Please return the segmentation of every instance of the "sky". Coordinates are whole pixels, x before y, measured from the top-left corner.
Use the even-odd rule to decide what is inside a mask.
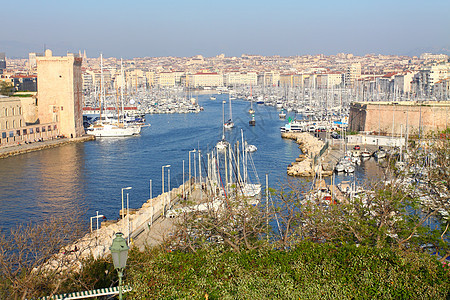
[[[53,50],[54,55],[64,55],[68,52],[86,51],[88,57],[98,57],[102,52],[105,57],[122,57],[126,59],[137,57],[158,57],[165,56],[188,57],[200,54],[206,57],[224,54],[228,57],[250,54],[292,56],[296,55],[317,54],[334,55],[338,53],[352,53],[356,55],[374,54],[415,55],[428,51],[439,52],[450,52],[450,1],[446,0],[361,0],[357,1],[343,0],[270,0],[230,0],[226,1],[208,0],[165,0],[161,1],[145,0],[128,1],[80,0],[75,1],[55,0],[17,0],[1,2],[0,52],[6,52],[6,56],[13,58],[22,57],[27,58],[29,52],[43,52],[44,46]]]

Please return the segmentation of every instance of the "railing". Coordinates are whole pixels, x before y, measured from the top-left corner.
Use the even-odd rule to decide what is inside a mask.
[[[317,155],[314,156],[314,165],[317,165],[319,159],[325,152],[328,148],[329,147],[329,143],[328,140],[322,148]]]

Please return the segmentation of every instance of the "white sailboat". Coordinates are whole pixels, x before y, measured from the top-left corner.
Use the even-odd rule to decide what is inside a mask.
[[[232,120],[232,110],[231,101],[229,98],[230,118],[227,122],[224,123],[224,128],[227,129],[232,129],[234,126],[234,122]]]
[[[123,107],[123,82],[124,80],[123,69],[121,66],[122,84],[121,92],[122,112],[122,122],[120,119],[120,114],[118,110],[117,115],[118,113],[117,121],[112,121],[106,118],[102,119],[101,114],[102,109],[102,105],[105,101],[105,96],[103,78],[103,66],[102,53],[101,56],[101,98],[100,113],[100,117],[99,121],[91,125],[86,129],[86,133],[90,135],[94,135],[96,137],[124,137],[128,136],[139,135],[141,130],[141,125],[127,125],[124,120]]]
[[[216,145],[217,150],[221,151],[225,151],[229,144],[225,139],[225,133],[224,128],[225,130],[224,115],[224,109],[225,101],[222,102],[223,110],[222,108],[223,113],[222,114],[223,118],[222,123],[222,138]]]

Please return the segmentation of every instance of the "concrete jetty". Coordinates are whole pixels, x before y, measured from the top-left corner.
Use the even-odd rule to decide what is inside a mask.
[[[90,135],[84,135],[84,136],[73,138],[61,138],[45,140],[41,142],[35,142],[27,144],[23,143],[18,144],[13,146],[0,147],[0,159],[18,155],[30,152],[37,151],[45,149],[52,148],[68,144],[73,143],[83,142],[95,140],[95,137]]]
[[[309,133],[303,132],[281,133],[282,138],[292,139],[298,144],[302,152],[296,160],[287,167],[287,174],[291,176],[310,177],[314,175],[319,172],[324,176],[328,176],[332,175],[332,169],[330,170],[327,165],[325,170],[322,165],[314,165],[314,157],[318,155],[325,144],[323,141],[313,136]]]

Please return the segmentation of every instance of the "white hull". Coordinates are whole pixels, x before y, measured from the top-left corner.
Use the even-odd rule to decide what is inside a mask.
[[[96,137],[124,137],[128,136],[139,135],[141,130],[141,126],[136,126],[122,127],[114,125],[108,124],[104,124],[106,125],[95,125],[88,128],[86,133],[90,135],[94,135]]]

